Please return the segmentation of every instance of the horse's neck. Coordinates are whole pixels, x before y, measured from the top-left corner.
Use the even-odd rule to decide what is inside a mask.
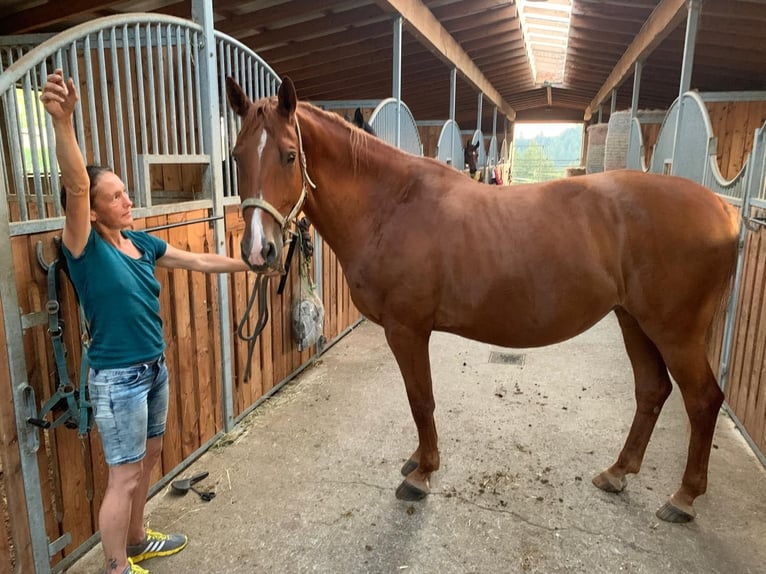
[[[380,181],[370,175],[379,172],[379,166],[375,165],[375,154],[353,149],[350,133],[351,128],[333,120],[317,109],[300,107],[299,119],[309,176],[316,184],[316,189],[310,191],[305,208],[306,214],[324,239],[333,249],[342,261],[351,255],[356,246],[367,238],[369,223],[376,215],[373,210],[385,210],[385,206],[380,204]],[[364,134],[354,134],[362,146],[368,144],[374,146],[376,142]],[[362,154],[364,161],[357,160],[355,154]]]

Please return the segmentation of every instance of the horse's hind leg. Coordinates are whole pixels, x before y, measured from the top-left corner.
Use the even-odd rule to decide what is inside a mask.
[[[718,385],[708,362],[704,343],[695,343],[684,346],[678,345],[662,349],[669,369],[681,391],[691,428],[687,462],[681,486],[657,512],[658,518],[671,522],[688,522],[697,515],[693,508],[694,499],[706,492],[709,459],[718,413],[723,401],[723,394]]]
[[[626,475],[639,471],[649,441],[662,407],[672,390],[666,366],[658,349],[647,336],[634,318],[621,308],[615,310],[622,331],[626,349],[634,372],[635,386],[636,410],[629,434],[616,462],[611,466],[593,478],[593,484],[603,490],[610,492],[621,492],[627,484]]]
[[[397,489],[396,497],[405,500],[420,500],[430,492],[429,478],[431,473],[439,468],[439,458],[436,429],[433,415],[435,404],[433,396],[428,344],[430,333],[420,333],[399,324],[394,325],[386,324],[384,327],[388,343],[396,359],[403,377],[413,418],[417,427],[419,443],[417,449],[403,467],[401,472],[407,476]]]

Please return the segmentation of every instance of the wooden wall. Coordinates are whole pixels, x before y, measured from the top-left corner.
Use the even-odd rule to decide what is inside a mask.
[[[745,102],[707,102],[706,106],[709,114],[714,134],[718,139],[717,158],[722,177],[732,179],[743,167],[752,148],[754,131],[763,125],[766,120],[766,102],[762,101]]]
[[[418,125],[417,127],[423,148],[423,156],[432,158],[436,157],[438,141],[443,127],[442,125]]]
[[[167,363],[170,375],[170,404],[161,467],[156,470],[153,481],[159,480],[222,430],[220,323],[217,276],[157,267],[157,276],[161,284],[161,311],[164,322]],[[38,453],[47,536],[52,540],[69,531],[73,540],[64,552],[71,552],[97,530],[97,514],[108,478],[97,428],[85,439],[86,455],[75,431],[63,427],[40,433],[42,443]],[[283,296],[277,295],[278,278],[270,283],[270,320],[259,338],[253,357],[251,381],[243,381],[247,355],[246,344],[234,336],[232,347],[235,416],[245,412],[262,396],[312,358],[312,350],[298,352],[292,338],[291,321],[292,298],[297,289],[298,274],[293,267]],[[2,476],[6,492],[15,494],[0,509],[15,515],[9,526],[19,531],[0,538],[13,544],[0,547],[0,572],[9,572],[10,554],[21,544],[21,560],[29,554],[28,541],[24,541],[25,516],[23,486],[18,468],[18,452],[9,376],[0,376]],[[19,301],[23,314],[44,310],[47,297],[46,277],[35,256],[37,242],[41,240],[47,261],[54,259],[54,238],[58,231],[11,238]],[[346,283],[332,251],[323,243],[323,273],[325,313],[325,335],[330,341],[359,318],[359,313],[351,302]],[[25,330],[23,340],[29,382],[41,404],[55,391],[53,352],[46,324]],[[60,298],[65,329],[68,372],[77,381],[80,360],[79,325],[72,286],[62,277]],[[151,232],[174,246],[198,252],[213,250],[213,228],[205,221]],[[236,329],[255,281],[255,274],[242,272],[230,275],[230,316],[233,333]],[[207,209],[136,220],[135,229],[187,222],[208,216]],[[229,253],[237,257],[243,225],[236,205],[226,209],[227,244]],[[0,373],[8,372],[8,361],[3,328],[0,333]],[[251,327],[255,319],[254,313],[248,320]]]
[[[726,399],[730,407],[761,452],[766,454],[766,299],[763,288],[766,270],[766,236],[762,231],[748,232],[745,250],[745,256],[735,322],[734,338],[729,363],[729,372],[726,390]],[[757,217],[766,217],[766,210],[756,209],[753,215]]]

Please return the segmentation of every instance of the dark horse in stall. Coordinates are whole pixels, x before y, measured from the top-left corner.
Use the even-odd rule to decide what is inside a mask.
[[[350,120],[352,124],[369,134],[376,136],[375,132],[371,125],[365,120],[361,108],[357,107],[355,110],[353,118]]]
[[[473,145],[469,139],[464,148],[464,164],[468,167],[470,176],[474,179],[476,177],[478,158],[478,149],[482,142],[477,142]]]
[[[420,442],[401,471],[406,477],[396,492],[399,499],[420,499],[429,492],[429,476],[440,466],[428,345],[431,332],[437,329],[503,347],[535,347],[559,342],[583,332],[613,310],[616,314],[635,376],[636,411],[629,434],[616,462],[592,479],[604,491],[619,492],[626,487],[626,475],[638,472],[655,423],[672,388],[669,373],[677,380],[691,425],[688,458],[681,486],[656,513],[664,520],[683,523],[694,518],[693,501],[706,491],[709,458],[716,420],[723,397],[706,357],[707,336],[714,317],[724,306],[737,253],[738,215],[726,202],[702,186],[682,178],[623,171],[497,189],[492,192],[439,161],[407,154],[353,127],[338,116],[298,101],[293,83],[285,77],[276,97],[251,102],[234,80],[228,78],[227,92],[230,105],[244,120],[233,154],[237,160],[245,230],[241,245],[243,258],[258,272],[279,270],[285,228],[301,207],[337,255],[346,276],[354,304],[369,319],[381,325],[402,374]]]

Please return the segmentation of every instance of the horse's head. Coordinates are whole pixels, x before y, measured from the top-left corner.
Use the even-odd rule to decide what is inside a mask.
[[[238,184],[245,229],[241,244],[242,257],[255,272],[283,272],[282,253],[285,231],[300,209],[305,198],[307,182],[301,159],[301,145],[296,115],[297,95],[292,81],[285,76],[276,98],[265,98],[252,103],[233,78],[226,77],[227,96],[230,106],[244,120],[231,156],[237,161]]]
[[[478,150],[480,143],[472,144],[469,140],[466,144],[464,151],[464,163],[468,166],[470,175],[473,177],[477,171],[478,155]]]
[[[357,107],[355,111],[354,116],[352,123],[361,129],[370,134],[374,136],[377,135],[372,127],[364,118],[361,108]]]

